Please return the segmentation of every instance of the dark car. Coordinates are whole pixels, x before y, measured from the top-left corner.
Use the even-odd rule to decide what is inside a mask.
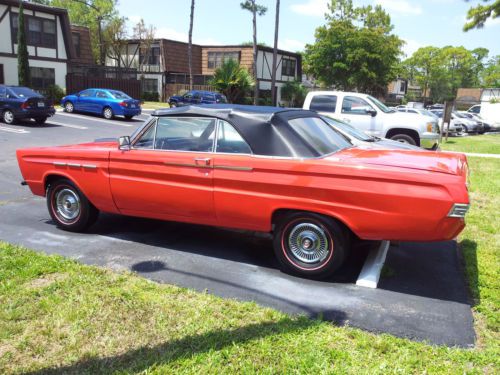
[[[2,116],[2,120],[7,124],[14,124],[17,120],[24,119],[34,119],[37,124],[44,124],[48,117],[52,116],[56,113],[54,107],[51,101],[45,98],[39,93],[27,87],[0,85],[0,109]]]
[[[194,104],[219,104],[228,103],[226,98],[223,94],[207,91],[201,91],[193,90],[195,91],[190,91],[181,96],[175,95],[170,97],[168,102],[169,102],[170,107],[176,107]]]
[[[65,96],[61,101],[64,108],[65,112],[71,113],[75,111],[91,113],[101,115],[107,119],[111,119],[115,116],[123,116],[128,119],[141,114],[141,110],[140,101],[133,99],[125,93],[117,90],[93,88],[87,89],[75,94]]]

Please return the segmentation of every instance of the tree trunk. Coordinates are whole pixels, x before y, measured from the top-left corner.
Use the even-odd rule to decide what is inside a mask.
[[[253,15],[253,71],[255,80],[254,95],[254,105],[258,105],[259,89],[259,84],[257,76],[257,35],[256,8],[255,1],[253,1],[253,7],[252,11]]]
[[[189,77],[189,84],[190,90],[193,90],[193,83],[192,62],[192,41],[193,23],[195,0],[192,0],[191,3],[190,24],[189,31],[188,52]]]
[[[276,12],[275,25],[274,46],[273,51],[272,72],[271,87],[272,103],[275,107],[277,104],[277,93],[275,89],[276,81],[277,58],[278,35],[279,27],[279,18],[280,0],[276,0]]]

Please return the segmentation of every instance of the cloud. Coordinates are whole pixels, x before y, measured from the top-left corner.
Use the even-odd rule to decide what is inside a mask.
[[[279,40],[278,44],[279,48],[285,50],[293,52],[299,51],[303,51],[305,47],[305,43],[301,41],[292,39],[286,39],[282,40]]]
[[[419,5],[415,5],[406,0],[374,0],[375,5],[381,5],[384,9],[390,13],[394,13],[402,15],[418,15],[422,14],[422,9]]]
[[[140,21],[142,18],[141,16],[133,15],[127,17],[129,22],[134,25],[135,25],[140,22]]]
[[[404,39],[405,43],[405,45],[403,47],[403,52],[406,56],[407,57],[411,57],[414,52],[423,46],[421,43],[415,40],[411,39]]]
[[[291,5],[290,8],[292,11],[301,15],[320,17],[323,17],[326,12],[328,12],[327,4],[330,2],[327,0],[306,0],[305,2]]]

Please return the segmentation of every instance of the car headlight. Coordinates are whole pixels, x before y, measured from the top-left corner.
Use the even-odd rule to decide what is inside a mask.
[[[439,132],[439,128],[436,123],[431,122],[429,122],[426,124],[427,132],[434,132],[438,133]]]

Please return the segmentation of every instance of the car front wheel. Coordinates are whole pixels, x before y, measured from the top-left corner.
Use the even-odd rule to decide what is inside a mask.
[[[64,108],[65,112],[70,113],[74,112],[74,107],[73,103],[72,103],[68,101],[64,104]]]
[[[60,228],[68,231],[77,232],[83,231],[97,220],[99,211],[92,205],[81,191],[71,182],[65,179],[61,179],[49,185],[47,192],[47,205],[52,218]]]
[[[313,213],[296,212],[283,216],[276,225],[276,230],[274,238],[274,251],[283,271],[298,276],[316,279],[326,278],[335,272],[343,263],[349,249],[348,233],[333,219]]]
[[[169,105],[172,109],[173,108],[177,107],[177,103],[173,102],[170,102]]]
[[[16,120],[14,115],[12,111],[10,110],[5,110],[3,113],[3,121],[7,124],[14,124]]]
[[[112,109],[109,107],[105,107],[103,110],[103,116],[104,118],[109,120],[113,118],[114,116]]]
[[[415,139],[410,136],[406,134],[397,134],[393,136],[392,135],[391,140],[392,140],[412,145],[416,145],[416,143]]]

